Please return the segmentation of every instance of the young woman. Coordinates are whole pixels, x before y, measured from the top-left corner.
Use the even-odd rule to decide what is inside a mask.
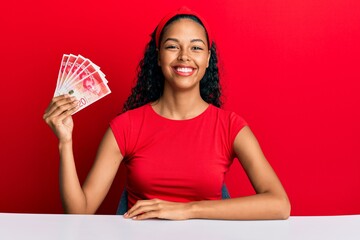
[[[66,213],[95,213],[109,190],[121,162],[125,164],[127,172],[127,181],[126,188],[128,195],[129,209],[124,218],[141,219],[156,218],[180,220],[193,218],[222,219],[288,219],[290,212],[290,204],[285,191],[275,173],[267,161],[255,137],[246,122],[237,114],[220,109],[220,89],[217,63],[216,48],[206,22],[197,14],[186,8],[182,8],[165,17],[159,24],[152,36],[140,65],[137,83],[124,106],[124,113],[113,119],[99,147],[95,162],[82,187],[77,176],[72,148],[72,138],[73,122],[71,116],[77,109],[77,101],[73,97],[65,95],[56,97],[52,100],[44,115],[45,120],[59,138],[60,164],[60,182],[62,199]],[[225,174],[236,156],[249,177],[256,193],[252,196],[221,200],[221,190]]]

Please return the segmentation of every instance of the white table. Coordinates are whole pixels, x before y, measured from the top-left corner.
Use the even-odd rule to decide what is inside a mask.
[[[177,221],[155,220],[136,221],[122,218],[122,216],[110,215],[68,215],[22,214],[0,213],[0,240],[17,240],[22,239],[33,240],[50,240],[85,239],[90,240],[94,239],[109,240],[115,239],[118,240],[149,240],[153,239],[162,240],[205,240],[250,239],[254,240],[259,239],[274,239],[281,240],[285,239],[300,240],[322,239],[331,240],[360,240],[360,215],[320,217],[292,217],[288,220],[282,221],[230,221],[208,220],[197,220]]]

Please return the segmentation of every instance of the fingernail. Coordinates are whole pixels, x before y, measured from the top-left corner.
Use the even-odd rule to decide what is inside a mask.
[[[127,211],[124,215],[124,217],[127,217],[128,215]]]
[[[137,219],[137,216],[136,216],[131,219],[135,220]]]

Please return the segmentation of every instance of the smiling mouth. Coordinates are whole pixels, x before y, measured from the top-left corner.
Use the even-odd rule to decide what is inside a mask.
[[[173,67],[174,71],[178,74],[182,76],[188,76],[192,75],[195,69],[190,67]]]

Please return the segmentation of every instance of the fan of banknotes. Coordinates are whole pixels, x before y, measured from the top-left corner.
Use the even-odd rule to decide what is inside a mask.
[[[65,94],[69,94],[75,97],[79,102],[79,107],[77,112],[88,106],[93,103],[107,95],[111,92],[107,84],[108,82],[105,77],[105,74],[101,71],[99,66],[96,65],[88,59],[80,55],[64,54],[62,58],[60,69],[58,75],[57,83],[55,92],[53,96],[57,96]]]

